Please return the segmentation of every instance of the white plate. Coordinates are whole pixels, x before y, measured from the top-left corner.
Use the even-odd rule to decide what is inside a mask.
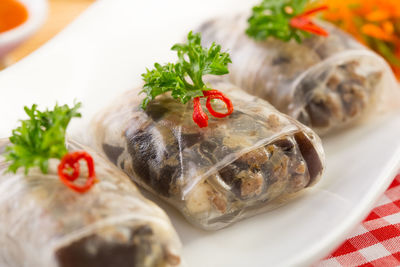
[[[120,0],[100,0],[61,34],[29,57],[0,73],[0,88],[2,95],[0,99],[0,136],[7,136],[18,118],[23,117],[23,105],[39,104],[43,106],[52,106],[55,102],[70,103],[76,99],[84,102],[84,120],[75,120],[70,129],[73,135],[78,136],[93,113],[119,93],[139,83],[141,73],[155,61],[165,62],[174,55],[169,49],[173,43],[180,41],[185,34],[205,19],[223,13],[230,13],[247,8],[257,1],[229,0],[148,0],[144,1]],[[322,181],[306,194],[280,209],[240,222],[229,228],[216,232],[204,232],[188,225],[177,212],[167,206],[168,212],[179,233],[184,245],[184,257],[189,266],[199,267],[210,266],[294,266],[312,264],[342,242],[346,235],[369,211],[374,203],[387,187],[398,169],[400,158],[400,113],[369,122],[361,127],[353,129],[324,141],[328,166]]]

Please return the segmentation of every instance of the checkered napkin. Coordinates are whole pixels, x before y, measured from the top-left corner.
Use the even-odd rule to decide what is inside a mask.
[[[319,267],[344,266],[400,266],[400,175],[398,175],[383,196],[378,202],[375,207],[366,219],[354,230],[346,241],[335,251],[329,256],[315,265]]]

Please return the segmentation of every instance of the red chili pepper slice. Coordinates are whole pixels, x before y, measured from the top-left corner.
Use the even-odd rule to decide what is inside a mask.
[[[96,181],[96,177],[94,167],[94,162],[92,157],[87,152],[83,151],[76,151],[78,152],[69,153],[64,156],[58,166],[58,174],[61,180],[66,186],[79,193],[84,193],[88,191],[92,187]],[[81,160],[85,160],[87,164],[88,170],[88,177],[86,182],[84,185],[80,186],[73,183],[79,176],[80,172],[79,161]],[[71,175],[65,172],[68,168],[72,168],[73,172]]]
[[[209,119],[207,115],[203,110],[201,106],[200,99],[200,97],[197,97],[193,99],[193,103],[194,107],[193,116],[192,116],[195,123],[201,128],[207,127],[208,125],[208,119]]]
[[[223,118],[228,116],[232,114],[233,112],[233,105],[230,99],[220,92],[216,90],[213,90],[209,91],[205,91],[204,94],[207,98],[206,106],[212,116],[219,118]],[[221,113],[216,111],[212,108],[211,101],[213,99],[218,99],[224,102],[227,108],[227,112],[225,113]]]
[[[217,118],[223,118],[229,116],[233,111],[233,105],[230,99],[225,96],[224,94],[217,90],[210,90],[206,91],[203,91],[203,96],[194,98],[193,103],[194,107],[193,118],[194,122],[201,128],[208,127],[208,117],[201,107],[200,98],[207,97],[206,106],[211,115]],[[218,99],[224,102],[227,108],[227,113],[221,113],[216,111],[212,108],[211,101],[213,99]]]
[[[312,22],[309,17],[310,16],[318,12],[320,12],[328,9],[328,6],[324,5],[307,11],[302,14],[298,15],[294,17],[290,20],[290,24],[292,27],[318,35],[325,36],[325,37],[329,36],[329,34],[326,30]]]

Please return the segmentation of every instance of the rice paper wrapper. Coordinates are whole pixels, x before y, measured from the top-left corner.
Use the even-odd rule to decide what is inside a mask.
[[[60,180],[57,174],[58,160],[50,160],[49,174],[43,174],[37,169],[32,169],[26,177],[22,170],[14,174],[3,174],[8,167],[3,156],[4,151],[9,142],[4,138],[0,142],[0,206],[1,221],[0,226],[0,266],[21,266],[66,267],[137,266],[179,266],[180,262],[179,252],[181,247],[180,242],[166,214],[153,203],[144,198],[127,176],[95,152],[72,141],[67,144],[70,151],[81,150],[89,151],[94,160],[98,182],[86,194],[79,194],[66,187]],[[88,171],[84,168],[81,163],[82,174]]]
[[[388,64],[379,56],[359,43],[350,36],[329,23],[318,21],[330,34],[328,38],[314,35],[305,39],[301,44],[295,41],[285,42],[272,38],[262,41],[256,41],[248,37],[245,33],[248,26],[247,20],[250,15],[243,14],[235,16],[220,18],[206,22],[199,28],[204,45],[208,46],[215,42],[230,52],[233,62],[230,66],[230,74],[226,76],[229,81],[241,87],[248,92],[267,100],[280,111],[296,119],[315,130],[318,134],[326,134],[353,124],[379,111],[387,111],[389,106],[393,108],[400,104],[400,91],[396,80]]]
[[[228,118],[216,119],[209,114],[209,127],[199,128],[192,120],[193,106],[191,101],[185,106],[168,95],[159,96],[150,102],[145,112],[140,107],[142,97],[137,96],[141,88],[127,92],[101,113],[96,116],[92,124],[91,139],[93,146],[104,153],[113,162],[128,174],[134,181],[174,206],[193,224],[208,230],[213,230],[225,227],[237,221],[272,208],[286,201],[292,196],[315,184],[321,176],[324,166],[324,154],[319,137],[308,128],[289,117],[282,114],[265,101],[250,95],[230,84],[216,81],[212,86],[224,93],[233,101],[234,111]],[[216,100],[215,109],[223,111],[223,104]]]

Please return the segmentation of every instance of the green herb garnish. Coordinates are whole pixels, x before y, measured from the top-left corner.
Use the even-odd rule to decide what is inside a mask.
[[[253,12],[251,16],[248,20],[249,25],[246,31],[248,36],[257,40],[265,40],[269,37],[273,37],[285,41],[289,41],[294,38],[297,42],[301,42],[302,38],[307,37],[312,33],[318,35],[327,36],[327,32],[310,21],[309,17],[315,13],[326,9],[326,7],[321,7],[305,12],[308,0],[263,0],[261,4],[252,8]]]
[[[53,110],[41,111],[37,110],[37,104],[29,108],[25,106],[24,109],[29,119],[20,121],[21,125],[12,131],[12,135],[9,139],[12,144],[6,148],[6,153],[5,157],[7,161],[11,162],[7,171],[15,173],[21,167],[25,167],[25,174],[27,174],[30,168],[38,166],[44,174],[48,172],[48,159],[53,158],[60,159],[68,152],[65,143],[66,128],[73,117],[82,117],[78,110],[81,106],[81,103],[77,103],[71,109],[66,105],[60,106],[56,105]]]
[[[170,49],[176,51],[179,59],[177,63],[170,63],[163,65],[155,62],[153,70],[147,69],[147,73],[141,74],[145,83],[141,92],[147,94],[142,104],[142,108],[145,109],[148,103],[157,96],[169,91],[171,91],[172,98],[179,99],[182,103],[186,103],[190,100],[195,97],[203,96],[203,91],[212,90],[203,82],[203,76],[208,74],[217,75],[223,75],[229,73],[228,69],[228,65],[231,61],[229,54],[225,52],[221,52],[221,46],[213,43],[209,49],[203,48],[201,44],[201,37],[199,33],[195,34],[190,32],[187,38],[188,40],[186,44],[176,44]]]

